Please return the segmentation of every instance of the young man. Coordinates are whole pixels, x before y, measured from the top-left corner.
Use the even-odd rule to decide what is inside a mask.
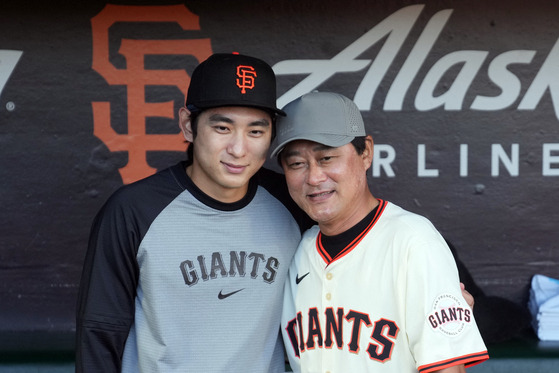
[[[464,372],[466,367],[488,359],[486,348],[479,333],[471,310],[461,294],[455,262],[446,242],[428,220],[372,195],[367,182],[366,172],[371,165],[373,153],[373,138],[366,135],[362,117],[356,105],[346,97],[332,93],[315,92],[305,95],[284,107],[287,117],[278,119],[277,136],[272,146],[272,157],[278,157],[285,173],[290,194],[297,204],[319,224],[305,233],[290,268],[285,290],[282,330],[291,366],[295,372]]]
[[[80,287],[77,317],[76,372],[283,372],[285,367],[283,348],[279,330],[283,288],[289,264],[300,239],[300,229],[285,205],[291,203],[283,177],[261,169],[268,154],[276,114],[284,115],[276,106],[276,86],[274,73],[269,65],[257,58],[231,54],[215,54],[199,65],[192,74],[185,107],[179,111],[180,128],[189,144],[189,159],[136,183],[122,187],[104,205],[93,224]],[[273,196],[276,190],[284,199]]]

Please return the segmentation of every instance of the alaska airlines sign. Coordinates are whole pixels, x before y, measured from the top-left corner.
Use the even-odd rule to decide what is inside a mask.
[[[22,51],[8,50],[0,50],[0,96],[7,83],[10,76],[14,70],[23,52]]]
[[[183,30],[200,30],[197,16],[181,5],[169,6],[128,6],[108,5],[92,19],[93,49],[93,68],[111,85],[124,85],[127,89],[128,134],[116,133],[111,123],[111,108],[109,102],[93,102],[94,133],[113,152],[128,151],[128,164],[119,170],[125,184],[153,173],[154,169],[147,164],[146,151],[184,151],[184,145],[181,134],[146,134],[146,119],[150,117],[174,118],[173,102],[146,102],[145,89],[148,85],[175,86],[184,93],[190,79],[184,70],[147,70],[144,65],[146,55],[192,55],[200,62],[212,54],[210,39],[166,40],[122,40],[119,52],[126,60],[126,69],[118,69],[109,61],[109,27],[118,22],[170,22],[178,24]],[[452,8],[438,12],[429,19],[390,86],[383,103],[383,111],[401,111],[407,96],[414,95],[414,108],[422,112],[441,108],[448,111],[474,110],[479,111],[496,111],[511,107],[519,99],[522,89],[522,81],[507,68],[515,64],[530,64],[536,54],[536,50],[513,50],[504,52],[492,59],[488,66],[487,76],[500,91],[498,96],[477,95],[469,107],[464,108],[464,99],[489,54],[486,50],[459,50],[446,54],[433,64],[424,76],[416,92],[410,92],[410,87],[453,13]],[[353,99],[362,111],[369,111],[378,88],[423,10],[425,5],[413,5],[401,9],[390,15],[329,60],[287,60],[276,63],[273,68],[278,77],[289,75],[306,75],[301,82],[295,85],[278,99],[279,107],[325,83],[336,74],[367,70],[356,91]],[[516,110],[534,110],[549,90],[556,116],[559,120],[559,42],[556,42],[517,106]],[[505,167],[511,176],[518,176],[518,144],[493,144],[491,151],[491,176],[498,176],[500,165]],[[375,147],[376,156],[372,171],[373,176],[379,176],[382,169],[388,177],[395,177],[391,165],[397,154],[391,145],[379,144]],[[559,144],[542,144],[542,176],[559,176]],[[438,177],[438,169],[426,169],[426,144],[418,144],[418,177]],[[450,69],[459,67],[459,71],[452,82],[442,94],[434,94],[441,80]],[[460,177],[468,176],[468,144],[460,144]],[[374,60],[359,58],[366,50],[383,42]]]
[[[380,83],[418,18],[425,5],[414,5],[403,8],[388,17],[339,53],[330,60],[292,60],[279,62],[273,67],[277,75],[308,74],[306,78],[283,95],[277,103],[281,107],[300,96],[316,88],[337,73],[355,72],[370,67],[355,94],[354,101],[361,110],[370,110],[373,98]],[[449,53],[433,64],[425,76],[415,96],[415,108],[421,112],[442,107],[446,110],[462,110],[464,97],[490,51],[474,50],[465,50]],[[449,9],[440,11],[431,18],[419,37],[391,85],[384,102],[384,111],[398,111],[402,109],[403,102],[411,84],[449,19],[453,11]],[[511,50],[496,56],[489,65],[488,75],[492,82],[501,89],[502,93],[498,96],[492,97],[478,95],[469,109],[490,111],[501,110],[510,106],[518,99],[521,89],[521,80],[506,68],[512,64],[529,64],[537,52],[533,50]],[[552,98],[556,115],[559,120],[559,40],[553,47],[517,108],[521,110],[534,110],[548,89]],[[460,64],[462,66],[455,80],[445,93],[435,96],[434,92],[440,80],[451,67]],[[374,61],[357,58],[365,51],[385,38],[385,42]]]

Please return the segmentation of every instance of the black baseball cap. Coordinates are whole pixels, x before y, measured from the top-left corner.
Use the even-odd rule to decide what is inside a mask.
[[[284,116],[284,112],[276,107],[276,79],[273,70],[267,63],[260,59],[235,53],[230,54],[224,53],[218,53],[211,56],[196,67],[192,74],[186,100],[186,106],[190,111],[195,112],[210,108],[226,106],[247,106],[261,109]]]

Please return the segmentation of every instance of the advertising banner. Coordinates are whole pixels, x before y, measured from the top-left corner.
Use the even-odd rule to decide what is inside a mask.
[[[537,273],[559,278],[559,34],[559,3],[547,1],[353,1],[156,1],[20,2],[4,0],[0,4],[0,205],[0,331],[54,330],[71,331],[75,328],[75,302],[92,220],[107,198],[120,186],[144,178],[185,158],[186,145],[178,126],[177,112],[184,103],[190,76],[196,65],[215,52],[237,52],[262,58],[270,64],[278,77],[278,107],[314,90],[340,92],[356,102],[375,141],[375,159],[367,177],[374,195],[429,218],[452,245],[478,285],[488,294],[498,295],[525,306],[530,278]],[[267,167],[278,170],[277,163],[270,161]]]

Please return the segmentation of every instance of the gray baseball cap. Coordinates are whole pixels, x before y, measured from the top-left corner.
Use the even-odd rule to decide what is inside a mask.
[[[348,98],[340,94],[329,92],[312,92],[302,96],[286,105],[282,110],[286,113],[286,117],[279,117],[276,124],[276,136],[271,146],[271,158],[276,158],[287,144],[295,140],[307,140],[333,147],[338,147],[350,143],[355,137],[366,136],[363,118],[356,104]]]

